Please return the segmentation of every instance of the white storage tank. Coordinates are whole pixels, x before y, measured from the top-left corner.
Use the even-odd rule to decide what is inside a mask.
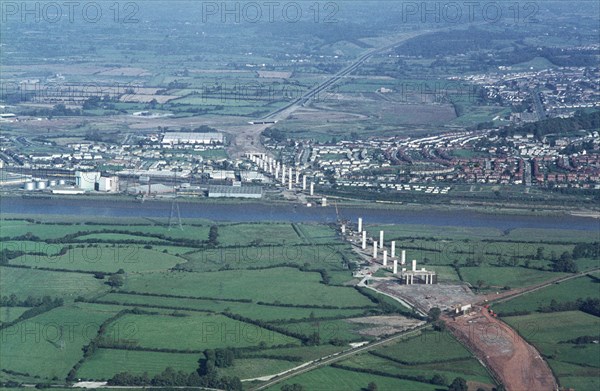
[[[67,182],[63,179],[60,179],[58,182],[58,183],[60,186],[64,186],[66,183]]]
[[[27,182],[26,184],[25,182],[24,189],[27,191],[33,191],[35,188],[35,184],[32,182]]]
[[[57,185],[57,181],[55,180],[50,180],[49,182],[49,186],[51,187],[55,187]]]
[[[38,190],[42,190],[46,188],[46,181],[39,181],[37,182],[36,183],[36,187]]]

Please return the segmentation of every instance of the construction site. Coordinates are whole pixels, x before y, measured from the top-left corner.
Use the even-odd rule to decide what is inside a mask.
[[[354,272],[354,277],[361,279],[359,286],[366,286],[379,292],[399,300],[425,315],[432,308],[437,307],[444,311],[451,311],[455,309],[471,305],[475,300],[475,296],[466,285],[439,283],[437,271],[418,266],[419,261],[415,259],[407,262],[407,250],[398,248],[395,240],[386,239],[386,232],[380,229],[378,237],[370,237],[365,227],[363,218],[359,217],[356,224],[340,221],[340,232],[343,238],[350,243],[355,251],[364,261],[363,266],[358,270]],[[388,272],[385,276],[379,277],[374,276],[380,269]]]
[[[395,299],[424,316],[428,315],[433,308],[440,308],[441,318],[452,333],[463,345],[467,346],[490,372],[497,382],[512,390],[557,390],[557,385],[551,370],[535,348],[527,343],[516,331],[498,319],[493,309],[487,304],[489,299],[501,297],[510,293],[496,293],[496,297],[475,295],[468,284],[460,283],[440,282],[436,271],[417,267],[418,260],[413,258],[409,266],[407,262],[407,249],[397,249],[395,240],[385,241],[385,231],[380,229],[378,237],[370,237],[366,229],[362,218],[358,218],[356,224],[339,220],[341,236],[350,243],[357,254],[365,261],[360,269],[354,273],[354,277],[362,279],[358,284]],[[374,276],[381,269],[392,272],[382,276]],[[534,373],[524,372],[522,368],[527,368]]]

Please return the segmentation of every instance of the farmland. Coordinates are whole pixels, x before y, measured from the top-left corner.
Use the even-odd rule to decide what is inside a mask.
[[[314,224],[294,224],[214,223],[202,220],[186,223],[184,230],[168,230],[163,226],[146,222],[117,220],[107,224],[74,219],[56,220],[52,219],[32,220],[2,220],[1,228],[3,259],[0,276],[3,296],[14,295],[16,302],[1,308],[1,321],[8,325],[3,330],[2,368],[1,379],[59,382],[75,378],[106,380],[123,371],[140,375],[146,372],[152,377],[160,374],[169,366],[188,373],[196,370],[206,350],[218,348],[242,349],[234,367],[222,371],[223,376],[257,377],[275,373],[307,360],[343,350],[345,343],[362,339],[346,319],[381,313],[377,305],[353,288],[340,284],[353,279],[343,260],[352,254],[330,226]],[[55,325],[54,334],[69,332],[67,321],[87,326],[85,335],[70,340],[57,336],[36,335],[23,341],[19,330],[32,325]],[[46,297],[63,299],[60,306],[28,316],[31,308],[19,304],[27,298]],[[328,334],[313,322],[335,322],[336,328],[327,327]],[[209,230],[218,225],[218,239],[210,243]],[[61,353],[60,365],[49,359],[57,348]],[[322,334],[322,342],[309,343],[314,334]],[[36,352],[37,361],[27,360],[28,352]],[[346,342],[335,346],[328,343],[333,339]],[[96,347],[88,347],[93,339]]]
[[[182,230],[169,228],[159,221],[114,219],[92,223],[76,217],[24,219],[15,217],[0,223],[3,255],[0,267],[1,296],[16,295],[10,306],[0,307],[3,339],[1,379],[34,382],[46,381],[61,384],[72,379],[107,380],[123,371],[136,376],[160,377],[170,365],[175,371],[192,372],[207,358],[206,352],[215,349],[234,349],[234,365],[219,369],[220,376],[234,376],[244,380],[273,375],[315,359],[347,350],[350,342],[376,341],[377,336],[399,332],[415,322],[409,309],[388,297],[355,289],[351,270],[361,263],[348,242],[342,241],[334,226],[310,223],[217,223],[206,220],[185,220]],[[548,229],[527,231],[528,242],[521,241],[524,232],[449,227],[380,225],[366,227],[375,236],[380,228],[386,230],[386,240],[395,239],[399,248],[406,248],[409,258],[416,258],[439,272],[442,282],[477,285],[482,276],[489,275],[480,290],[484,293],[505,285],[526,286],[565,274],[550,271],[551,260],[534,259],[541,245],[545,253],[571,251],[576,243],[590,243],[595,237],[564,230],[561,240],[550,243],[546,238],[556,234]],[[429,330],[297,376],[283,383],[299,383],[309,388],[331,375],[336,387],[375,382],[383,389],[399,386],[435,390],[431,375],[448,384],[457,376],[479,384],[495,384],[485,369],[450,334]],[[565,301],[593,295],[596,281],[585,275],[496,306],[512,311],[547,304],[548,298],[565,295]],[[551,356],[548,361],[560,371],[568,365],[581,365],[581,359],[572,354],[566,359]],[[63,300],[58,306],[27,307],[26,298],[37,298],[36,306],[44,296]],[[65,319],[87,326],[85,334],[66,339],[70,326]],[[42,324],[40,337],[20,339],[20,329]],[[511,258],[517,245],[519,265],[498,265],[498,256]],[[481,265],[466,264],[482,253]],[[49,359],[60,351],[60,365]],[[37,360],[28,360],[27,351],[35,351]],[[581,295],[569,294],[577,284]],[[246,389],[261,382],[244,382]],[[523,267],[526,261],[541,269]],[[42,325],[59,325],[46,331]],[[409,352],[422,351],[417,357]]]
[[[506,313],[519,312],[531,312],[536,311],[541,307],[548,307],[553,300],[558,303],[573,302],[578,299],[593,298],[598,296],[600,285],[598,281],[594,277],[598,277],[598,273],[594,273],[589,275],[559,283],[537,291],[532,292],[506,302],[494,305],[494,310],[501,314]]]

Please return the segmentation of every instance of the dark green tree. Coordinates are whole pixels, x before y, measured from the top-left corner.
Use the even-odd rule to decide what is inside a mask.
[[[467,383],[465,379],[461,377],[456,377],[452,382],[448,388],[449,391],[468,391],[468,388]]]

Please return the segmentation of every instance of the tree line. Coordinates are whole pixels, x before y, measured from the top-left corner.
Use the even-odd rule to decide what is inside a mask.
[[[27,319],[37,316],[58,307],[62,306],[64,302],[62,298],[55,298],[53,299],[49,296],[45,296],[40,299],[34,298],[30,296],[26,299],[21,301],[17,299],[15,295],[11,295],[10,297],[3,296],[1,299],[3,307],[5,303],[7,307],[22,306],[34,306],[24,312],[16,319],[10,322],[2,323],[0,325],[0,330],[9,327]]]
[[[122,372],[115,375],[106,383],[111,386],[138,386],[173,387],[202,387],[215,388],[235,391],[243,389],[241,381],[238,377],[230,376],[220,376],[218,369],[233,366],[236,353],[233,349],[223,348],[225,349],[205,350],[204,355],[198,361],[199,366],[196,370],[190,373],[181,370],[176,372],[172,367],[168,367],[162,372],[150,378],[146,371],[141,375],[135,375],[128,372]]]

